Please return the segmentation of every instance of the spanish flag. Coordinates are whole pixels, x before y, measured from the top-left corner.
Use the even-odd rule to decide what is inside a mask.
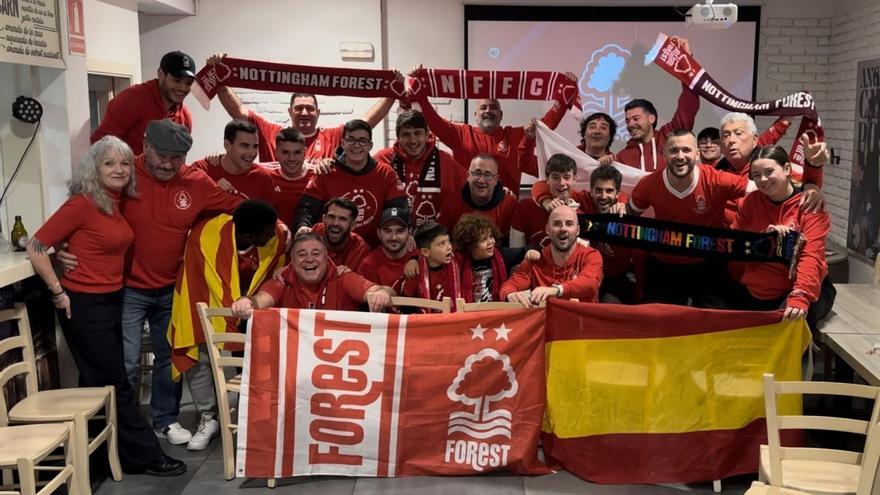
[[[767,442],[762,383],[762,373],[774,373],[779,380],[800,380],[802,355],[810,341],[810,334],[804,321],[781,322],[781,312],[748,312],[709,310],[656,304],[635,306],[584,304],[552,299],[547,309],[546,332],[547,405],[543,428],[544,452],[549,464],[557,464],[585,480],[604,483],[650,483],[706,481],[757,471],[759,444]],[[801,408],[798,396],[786,396],[779,404],[781,414],[797,414]]]
[[[199,354],[197,345],[205,342],[196,308],[196,302],[205,302],[210,307],[228,307],[241,296],[239,277],[238,255],[235,238],[235,226],[230,214],[221,214],[213,218],[202,221],[191,230],[185,248],[183,265],[178,275],[173,296],[173,305],[168,337],[172,350],[172,373],[175,380],[179,379],[181,374],[198,362]],[[264,246],[258,248],[259,264],[247,293],[252,295],[266,278],[271,277],[276,268],[285,265],[285,233],[276,225],[276,235]],[[216,331],[237,332],[237,318],[213,318],[213,326]]]

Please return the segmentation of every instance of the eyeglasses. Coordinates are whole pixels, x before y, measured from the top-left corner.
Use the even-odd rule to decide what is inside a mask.
[[[372,141],[368,138],[354,138],[349,136],[344,138],[343,137],[343,142],[348,145],[352,145],[357,144],[364,147],[369,145]]]
[[[496,178],[499,175],[489,172],[485,172],[478,170],[472,170],[467,172],[471,178],[478,179],[482,178],[486,181],[490,181]]]

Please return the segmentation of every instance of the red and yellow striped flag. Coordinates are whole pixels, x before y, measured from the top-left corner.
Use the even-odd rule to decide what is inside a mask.
[[[648,483],[704,481],[757,471],[759,444],[766,443],[762,375],[771,371],[779,380],[796,380],[801,378],[801,357],[811,338],[805,322],[781,322],[781,312],[744,312],[709,310],[657,304],[634,306],[583,304],[555,300],[548,306],[546,324],[547,405],[544,427],[544,456],[581,478],[602,483]],[[797,413],[800,408],[799,397],[784,397],[780,404],[781,413]]]

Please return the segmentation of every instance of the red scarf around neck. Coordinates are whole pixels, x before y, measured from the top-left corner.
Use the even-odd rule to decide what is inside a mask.
[[[492,297],[492,301],[500,301],[499,293],[501,285],[507,278],[507,273],[505,264],[500,249],[496,247],[494,251],[491,263],[492,277],[492,285],[491,289]],[[474,302],[473,274],[472,267],[472,260],[470,256],[464,256],[461,268],[461,291],[466,302]]]
[[[457,298],[461,297],[461,287],[459,279],[459,267],[454,256],[451,261],[440,269],[441,279],[442,295],[450,297],[452,301],[452,309],[455,310],[455,302]],[[434,298],[430,284],[430,275],[431,269],[428,265],[426,256],[419,256],[418,261],[419,265],[418,294],[420,298],[441,300],[443,298]]]

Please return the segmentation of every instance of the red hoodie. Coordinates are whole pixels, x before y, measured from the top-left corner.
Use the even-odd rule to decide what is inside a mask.
[[[822,282],[827,273],[827,267],[825,255],[825,240],[830,230],[830,218],[826,212],[804,214],[799,206],[800,192],[795,193],[781,204],[775,204],[766,195],[757,190],[745,197],[732,228],[743,230],[759,232],[765,231],[769,225],[786,225],[797,231],[807,240],[797,262],[795,279],[789,280],[789,266],[779,263],[744,263],[744,272],[741,281],[755,298],[769,301],[789,294],[785,305],[807,310],[811,302],[818,300]]]
[[[546,246],[542,251],[540,260],[534,262],[526,260],[518,266],[501,288],[500,295],[501,300],[506,300],[509,294],[516,292],[543,286],[550,286],[561,283],[563,290],[562,298],[576,298],[583,302],[598,302],[599,287],[603,278],[601,254],[595,249],[576,244],[573,252],[563,266],[558,266],[554,263],[552,255],[552,246]]]

